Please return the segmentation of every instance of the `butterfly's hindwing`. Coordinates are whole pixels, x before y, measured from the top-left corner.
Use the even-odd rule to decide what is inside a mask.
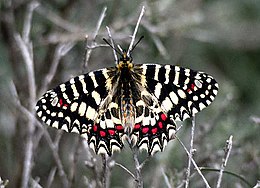
[[[176,129],[176,125],[174,121],[167,117],[167,116],[158,105],[158,102],[151,101],[149,106],[143,101],[141,100],[136,103],[136,111],[135,124],[131,135],[131,139],[134,145],[138,147],[147,151],[151,156],[158,151],[163,151],[167,144],[169,140],[173,138]]]
[[[89,136],[88,141],[90,148],[91,148],[98,154],[102,154],[100,153],[111,155],[114,151],[121,150],[123,146],[122,138],[124,134],[124,129],[121,123],[120,116],[120,109],[117,103],[113,102],[111,102],[107,107],[107,109],[97,117],[96,121],[93,125],[89,130]]]

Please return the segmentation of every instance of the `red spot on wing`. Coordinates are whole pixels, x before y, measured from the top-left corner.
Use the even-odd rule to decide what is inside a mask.
[[[161,118],[164,122],[167,118],[168,117],[164,114],[161,114]]]
[[[157,127],[153,127],[155,128],[151,128],[153,129],[151,130],[153,134],[156,134],[158,130]]]
[[[116,125],[116,130],[121,131],[123,130],[123,126],[121,125]]]
[[[192,91],[193,90],[194,90],[195,85],[192,83],[190,87]]]
[[[189,93],[194,90],[195,84],[192,83],[188,89],[186,91]]]
[[[68,107],[69,105],[63,102],[63,99],[59,99],[59,103],[61,107],[65,106],[63,107]]]
[[[163,123],[162,122],[158,122],[158,125],[161,130],[163,127]]]
[[[61,99],[59,99],[59,102],[60,106],[63,106],[63,100]]]
[[[97,125],[94,125],[93,127],[93,131],[96,132],[97,130]]]
[[[115,130],[111,129],[108,130],[108,131],[110,135],[115,135]]]
[[[141,125],[140,127],[140,124],[135,124],[134,129],[140,129]]]
[[[142,133],[145,134],[149,131],[149,128],[147,127],[143,127],[142,129]]]
[[[99,132],[99,133],[101,137],[105,137],[106,136],[106,132],[102,130]]]

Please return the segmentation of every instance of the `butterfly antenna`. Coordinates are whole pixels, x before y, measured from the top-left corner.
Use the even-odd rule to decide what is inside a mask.
[[[138,44],[139,42],[140,44],[140,42],[144,37],[145,36],[141,36],[140,38],[133,47],[129,53],[131,54],[131,53],[135,48]]]
[[[121,52],[120,52],[115,48],[104,38],[103,39],[105,43],[106,43],[114,50],[120,55],[121,55]]]

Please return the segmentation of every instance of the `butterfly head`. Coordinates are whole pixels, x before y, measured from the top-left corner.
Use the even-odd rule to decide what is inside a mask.
[[[132,57],[129,55],[128,55],[126,50],[123,50],[117,66],[119,70],[120,70],[124,68],[132,69],[133,65],[132,61]]]
[[[121,51],[119,51],[104,38],[103,39],[114,51],[121,55],[121,56],[118,62],[117,67],[119,71],[124,70],[122,69],[127,70],[127,69],[130,70],[134,67],[133,66],[131,54],[132,52],[140,41],[145,37],[143,36],[142,35],[138,41],[137,41],[135,45],[132,45],[132,42],[131,44],[128,51],[124,50],[123,51],[120,47],[119,50]]]

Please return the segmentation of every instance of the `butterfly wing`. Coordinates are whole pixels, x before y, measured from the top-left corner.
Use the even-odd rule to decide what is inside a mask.
[[[123,133],[117,130],[120,124],[119,117],[119,109],[115,107],[111,101],[110,93],[113,89],[113,79],[115,75],[116,68],[106,68],[73,78],[69,81],[45,93],[39,100],[36,105],[36,113],[47,125],[70,132],[74,132],[80,134],[87,139],[90,146],[96,153],[103,153],[111,155],[113,150],[120,149],[122,148],[122,142],[119,134]],[[109,126],[109,130],[105,128]],[[115,130],[113,134],[113,130]]]
[[[142,84],[147,90],[150,93],[157,99],[160,104],[162,109],[173,119],[182,121],[193,116],[200,111],[209,105],[213,101],[217,94],[218,90],[218,85],[215,79],[211,76],[203,72],[199,72],[177,66],[152,64],[145,64],[136,66],[136,68],[143,76]]]
[[[136,145],[141,149],[147,150],[149,154],[153,154],[158,151],[163,151],[169,140],[173,138],[176,128],[175,120],[179,120],[182,121],[193,116],[211,103],[217,94],[218,88],[218,84],[212,77],[205,73],[201,72],[197,72],[190,69],[186,69],[181,67],[168,65],[148,64],[143,64],[141,65],[135,65],[134,72],[136,74],[134,77],[139,85],[141,92],[141,100],[136,103],[136,114],[135,123],[131,138]]]

